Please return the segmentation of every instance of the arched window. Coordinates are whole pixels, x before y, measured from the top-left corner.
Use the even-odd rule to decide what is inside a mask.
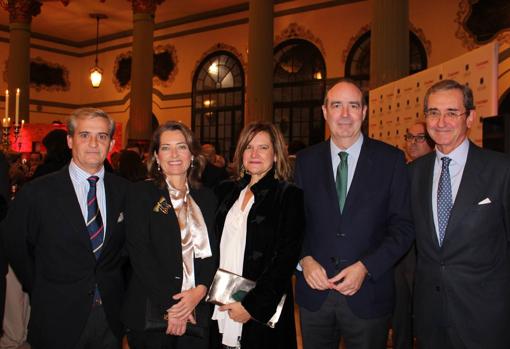
[[[345,76],[360,82],[360,84],[364,89],[368,90],[370,67],[370,38],[371,32],[369,31],[359,37],[352,47],[346,59]],[[425,48],[418,37],[410,30],[409,40],[410,38],[410,74],[413,74],[427,68],[427,56]]]
[[[216,146],[217,152],[229,159],[233,157],[238,137],[244,122],[244,76],[241,64],[234,55],[226,51],[218,51],[208,55],[199,66],[195,74],[193,82],[192,107],[192,127],[196,136],[201,143],[210,143]]]
[[[293,143],[300,142],[305,145],[316,144],[324,139],[324,123],[321,108],[324,96],[326,76],[325,62],[318,48],[308,41],[301,39],[290,39],[278,45],[274,51],[274,122],[279,126],[289,145]]]

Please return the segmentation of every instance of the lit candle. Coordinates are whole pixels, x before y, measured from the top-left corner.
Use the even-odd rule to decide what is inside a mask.
[[[8,116],[9,110],[9,91],[7,90],[5,90],[5,118],[9,117]]]
[[[15,124],[18,125],[19,119],[19,104],[20,90],[21,89],[17,88],[16,93],[15,114]]]
[[[23,129],[25,121],[23,120],[25,119],[22,119],[21,124],[21,129]]]

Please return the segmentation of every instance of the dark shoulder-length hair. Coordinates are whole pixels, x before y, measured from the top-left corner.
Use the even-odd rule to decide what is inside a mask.
[[[256,121],[245,126],[241,132],[235,152],[233,161],[234,165],[234,173],[236,178],[240,179],[244,173],[243,158],[243,154],[249,144],[258,133],[265,132],[269,135],[275,155],[276,160],[273,165],[276,178],[282,180],[289,180],[291,177],[291,168],[285,143],[283,136],[278,128],[272,123],[264,121]]]
[[[158,165],[154,155],[159,153],[161,137],[162,134],[167,131],[180,131],[184,136],[187,145],[192,155],[192,160],[189,168],[187,177],[189,185],[193,188],[198,188],[201,184],[200,180],[201,174],[205,165],[205,160],[200,152],[200,146],[195,139],[191,130],[187,126],[180,122],[174,121],[169,121],[158,127],[153,134],[149,150],[150,156],[147,165],[149,174],[149,178],[153,179],[156,184],[161,188],[166,187],[166,178],[163,172],[158,169]]]

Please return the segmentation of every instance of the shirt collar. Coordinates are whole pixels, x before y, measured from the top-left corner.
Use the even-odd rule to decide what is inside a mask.
[[[343,151],[348,153],[350,158],[354,157],[358,157],[360,153],[364,138],[362,133],[361,132],[358,138],[350,147],[346,149],[342,149],[337,146],[330,137],[330,145],[331,157],[333,158],[337,158],[339,152]]]
[[[103,180],[105,171],[104,166],[102,166],[100,170],[97,172],[93,174],[91,174],[87,172],[82,169],[75,163],[73,159],[70,162],[69,166],[69,170],[71,177],[77,178],[79,180],[88,180],[86,179],[92,176],[98,176],[100,180]]]
[[[436,146],[436,162],[437,160],[440,164],[441,162],[441,158],[445,157],[445,156],[451,159],[455,163],[463,167],[467,161],[467,157],[469,149],[469,141],[466,137],[462,143],[456,148],[451,152],[448,154],[444,154],[439,151]]]

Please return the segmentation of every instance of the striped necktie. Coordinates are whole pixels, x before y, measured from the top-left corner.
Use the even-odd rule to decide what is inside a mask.
[[[99,258],[104,240],[104,227],[99,207],[97,200],[96,189],[96,184],[100,177],[92,176],[86,179],[89,182],[90,186],[87,197],[87,230],[89,234],[90,239],[93,252],[97,260]]]

